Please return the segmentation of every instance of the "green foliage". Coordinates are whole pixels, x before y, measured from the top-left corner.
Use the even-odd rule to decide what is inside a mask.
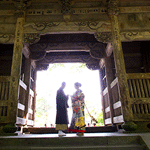
[[[49,67],[49,69],[47,70],[51,71],[57,68],[57,67],[61,67],[65,68],[65,65],[62,63],[53,63],[55,64],[50,64]]]
[[[75,72],[80,72],[80,73],[84,71],[83,69],[86,68],[86,64],[84,63],[75,63],[77,64],[73,64],[70,68],[70,72],[74,73]],[[60,67],[65,69],[66,67],[65,63],[53,63],[55,64],[50,64],[49,67],[49,69],[47,70],[52,71],[57,68]]]
[[[89,110],[90,116],[88,113],[85,114],[87,119],[89,116],[91,119],[90,115],[92,116],[99,122],[95,125],[98,126],[103,126],[104,125],[103,118],[103,113],[98,111],[95,111],[95,109],[90,110],[92,111]],[[94,121],[92,124],[95,123]]]
[[[36,105],[36,121],[39,125],[40,123],[40,126],[44,126],[44,125],[46,122],[48,118],[47,119],[48,114],[48,110],[52,109],[50,108],[52,107],[47,104],[47,100],[46,99],[42,97],[43,98],[37,98]]]
[[[104,125],[103,118],[103,112],[100,112],[98,116],[97,115],[98,124],[99,126],[103,126]]]
[[[85,71],[82,69],[86,68],[86,64],[84,63],[78,63],[80,64],[76,64],[71,67],[70,70],[72,73],[77,72],[81,73],[81,72]]]

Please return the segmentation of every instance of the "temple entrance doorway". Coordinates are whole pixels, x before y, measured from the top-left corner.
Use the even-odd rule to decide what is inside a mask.
[[[75,82],[79,82],[83,85],[82,86],[81,88],[85,95],[85,102],[86,106],[85,111],[85,119],[86,125],[91,127],[94,126],[103,126],[103,121],[102,108],[100,82],[99,70],[91,70],[87,68],[85,63],[50,63],[48,69],[44,71],[38,71],[37,73],[36,92],[37,90],[36,104],[35,125],[35,127],[55,127],[56,107],[56,93],[59,88],[60,87],[62,82],[65,81],[66,83],[66,87],[64,90],[67,95],[69,95],[69,99],[68,103],[69,103],[68,113],[69,119],[69,124],[71,121],[72,113],[71,100],[71,96],[75,90],[74,88],[74,84]],[[90,115],[91,115],[99,122],[95,125],[94,121],[91,122],[91,118]]]

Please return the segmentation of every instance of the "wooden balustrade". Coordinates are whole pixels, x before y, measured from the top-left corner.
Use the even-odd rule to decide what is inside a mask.
[[[9,99],[11,98],[10,93],[10,83],[12,79],[12,77],[10,76],[0,76],[0,123],[5,123],[9,122],[8,113],[12,113],[10,112],[8,112]],[[26,119],[23,118],[25,109],[25,99],[26,101],[25,93],[27,89],[27,88],[26,84],[22,81],[21,80],[19,81],[20,89],[18,103],[18,114],[16,122],[16,124],[20,124],[24,125],[26,123]],[[31,116],[30,118],[32,119],[29,119],[28,124],[33,125],[33,121]],[[32,117],[33,112],[32,108],[29,108],[29,113]],[[34,97],[34,93],[31,89],[30,92],[31,97]]]
[[[129,73],[131,74],[127,74],[128,83],[130,96],[131,98],[132,109],[134,118],[134,121],[148,121],[150,118],[150,73]]]
[[[133,115],[133,121],[149,121],[150,119],[150,73],[129,73],[128,75],[127,73],[127,78],[129,90],[131,104]],[[119,98],[118,89],[118,80],[117,78],[111,83],[110,87],[111,86],[112,97],[114,113],[113,120],[114,123],[120,123],[124,122],[123,118],[121,102]],[[108,96],[107,98],[108,93],[107,86],[103,91],[103,98],[105,106],[104,111],[106,115],[105,122],[105,124],[110,124],[112,123],[110,118],[109,115],[110,111],[110,107],[108,104]]]
[[[7,109],[8,111],[8,106],[9,94],[10,80],[12,79],[8,76],[0,76],[0,115],[1,119],[0,119],[2,122],[6,120],[8,114]]]

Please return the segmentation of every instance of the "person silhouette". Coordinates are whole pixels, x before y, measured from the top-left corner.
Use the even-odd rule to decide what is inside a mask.
[[[62,82],[61,87],[57,90],[56,101],[56,112],[57,110],[56,115],[56,130],[58,130],[58,134],[59,136],[63,136],[67,135],[62,131],[64,131],[68,129],[69,120],[68,122],[68,115],[67,111],[68,105],[68,97],[69,96],[65,95],[64,91],[63,91],[66,85],[66,83],[64,82]]]

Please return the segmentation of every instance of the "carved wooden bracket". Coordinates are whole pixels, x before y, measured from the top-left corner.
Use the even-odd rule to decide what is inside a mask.
[[[24,35],[24,43],[32,44],[37,43],[40,39],[40,34],[34,33],[28,33],[30,34],[26,33]]]
[[[105,43],[107,43],[111,41],[112,41],[112,33],[110,32],[96,32],[94,35],[97,40],[97,41]]]

